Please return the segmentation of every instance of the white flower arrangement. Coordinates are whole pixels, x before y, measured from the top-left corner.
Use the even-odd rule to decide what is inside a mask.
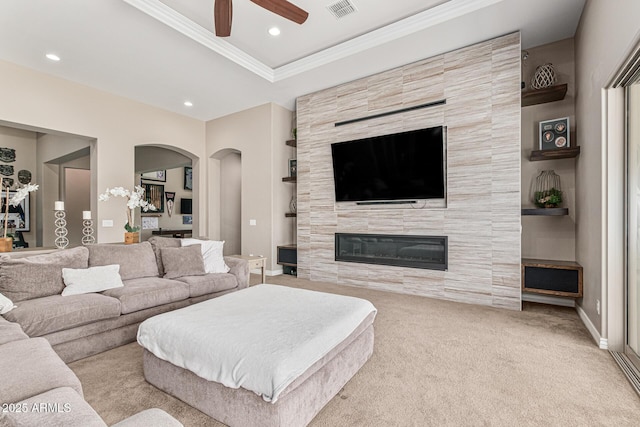
[[[127,222],[125,225],[125,230],[129,232],[139,232],[140,226],[134,226],[134,219],[133,210],[139,207],[145,212],[158,210],[155,206],[147,201],[144,197],[145,190],[140,186],[135,186],[133,192],[122,187],[115,187],[111,189],[107,188],[105,193],[99,195],[99,201],[106,201],[113,197],[123,197],[127,198]]]

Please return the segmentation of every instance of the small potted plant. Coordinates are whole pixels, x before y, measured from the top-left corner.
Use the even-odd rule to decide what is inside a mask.
[[[113,197],[125,197],[127,200],[127,209],[126,207],[127,222],[124,227],[126,231],[124,244],[139,243],[139,234],[140,226],[134,225],[134,209],[140,207],[144,212],[157,210],[155,206],[147,201],[144,197],[144,189],[140,186],[135,186],[133,191],[127,190],[122,187],[115,187],[111,189],[107,188],[106,192],[98,197],[100,201],[106,201]]]
[[[550,190],[544,191],[539,191],[535,193],[535,203],[537,207],[544,208],[556,208],[561,205],[563,200],[562,195],[562,191],[555,188],[551,188]]]

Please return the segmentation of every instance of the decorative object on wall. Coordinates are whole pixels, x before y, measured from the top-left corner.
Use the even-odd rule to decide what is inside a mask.
[[[0,210],[0,218],[5,224],[5,229],[8,227],[15,231],[26,232],[30,231],[30,217],[29,212],[30,204],[29,193],[37,190],[39,186],[30,183],[14,191],[10,191],[9,187],[5,187],[7,193],[7,197],[2,199],[2,207]],[[8,178],[1,178],[4,183]],[[5,237],[7,237],[5,232]]]
[[[68,231],[66,227],[66,214],[64,208],[64,201],[56,201],[54,205],[55,219],[54,223],[56,228],[55,229],[55,235],[56,237],[54,242],[57,249],[64,249],[68,246],[69,242],[67,237]]]
[[[10,176],[14,174],[14,169],[13,165],[0,165],[0,175],[6,176]]]
[[[192,215],[183,215],[182,219],[182,223],[185,225],[190,225],[193,223],[192,220]]]
[[[289,176],[292,177],[296,177],[297,175],[297,160],[295,159],[290,159],[288,160],[289,168]]]
[[[187,190],[193,190],[192,169],[192,167],[184,167],[184,189]]]
[[[142,228],[143,230],[154,229],[158,229],[159,227],[159,221],[158,217],[150,217],[144,216],[146,217],[142,217]]]
[[[289,204],[289,208],[291,213],[296,213],[297,211],[297,202],[295,194],[291,199]]]
[[[4,147],[0,147],[0,161],[8,163],[13,162],[17,159],[16,158],[15,149]]]
[[[541,65],[537,67],[531,82],[531,86],[535,89],[541,89],[552,86],[556,83],[556,76],[554,66],[550,63],[546,63],[548,64]]]
[[[84,245],[88,245],[95,244],[96,241],[94,236],[93,223],[91,215],[91,211],[83,211],[83,228],[82,232],[83,236],[80,242]]]
[[[172,215],[175,203],[175,197],[176,193],[174,192],[165,192],[165,195],[167,207],[167,212],[169,217],[173,216]]]
[[[18,180],[21,184],[25,184],[30,183],[32,178],[32,173],[28,170],[23,170],[25,169],[18,171]]]
[[[533,197],[535,205],[540,208],[559,208],[563,201],[560,181],[560,177],[552,170],[544,170],[536,177],[534,187]]]
[[[139,240],[139,234],[140,226],[135,226],[133,211],[140,206],[143,212],[151,211],[155,211],[156,207],[147,201],[145,197],[145,191],[143,187],[139,186],[135,186],[133,191],[126,190],[122,187],[115,187],[111,189],[107,188],[106,192],[99,196],[99,201],[106,201],[113,197],[125,197],[127,200],[127,206],[126,210],[127,218],[127,222],[124,227],[126,231],[125,236],[125,244],[132,243],[137,243]]]
[[[142,188],[144,189],[145,199],[148,204],[155,207],[154,211],[158,213],[164,213],[164,185],[143,183]]]
[[[569,148],[570,146],[569,117],[566,117],[539,122],[539,150],[552,150],[556,149]]]
[[[153,181],[166,182],[166,170],[157,170],[159,171],[154,171],[142,173],[141,175],[141,179],[146,180]]]
[[[14,183],[14,179],[12,178],[7,178],[5,177],[2,184],[2,188],[9,188],[13,187]]]

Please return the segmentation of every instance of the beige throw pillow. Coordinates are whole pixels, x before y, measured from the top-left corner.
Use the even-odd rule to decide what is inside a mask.
[[[187,276],[206,275],[200,244],[191,246],[176,248],[160,248],[165,273],[164,278],[171,279]]]
[[[184,247],[194,245],[200,245],[204,262],[206,273],[226,273],[230,271],[230,269],[224,261],[223,252],[224,241],[203,240],[190,238],[181,239],[181,245]]]

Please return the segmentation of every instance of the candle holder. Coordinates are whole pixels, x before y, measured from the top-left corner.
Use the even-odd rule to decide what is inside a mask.
[[[94,222],[90,219],[84,219],[82,225],[83,223],[83,228],[82,232],[83,236],[81,241],[83,245],[88,245],[95,244],[96,240],[94,236],[94,231],[92,226]]]
[[[54,242],[56,247],[59,249],[64,249],[68,246],[69,242],[68,238],[66,237],[68,233],[66,226],[66,220],[65,218],[66,214],[64,210],[55,210],[55,219],[54,223],[56,227],[55,232],[56,237]]]

